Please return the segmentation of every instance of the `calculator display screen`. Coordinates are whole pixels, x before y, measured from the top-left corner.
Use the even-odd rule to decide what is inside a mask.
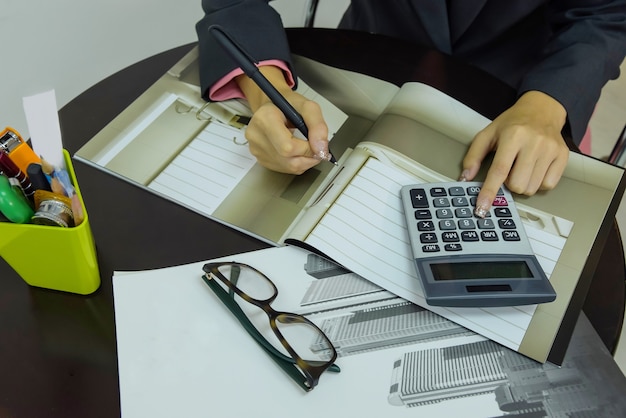
[[[457,280],[488,279],[505,279],[532,278],[534,277],[526,262],[522,261],[509,261],[495,262],[492,261],[488,262],[470,262],[448,263],[435,263],[430,265],[433,277],[436,281]]]

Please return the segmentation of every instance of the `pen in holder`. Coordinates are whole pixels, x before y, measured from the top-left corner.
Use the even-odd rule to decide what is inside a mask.
[[[94,241],[87,214],[69,153],[64,149],[64,158],[68,173],[80,202],[83,214],[83,220],[79,225],[68,227],[0,222],[0,255],[22,278],[26,283],[32,286],[86,295],[95,292],[100,287],[100,278]]]

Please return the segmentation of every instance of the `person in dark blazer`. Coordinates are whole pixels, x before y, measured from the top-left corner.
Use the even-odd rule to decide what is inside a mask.
[[[491,74],[518,90],[517,102],[476,135],[464,159],[461,179],[472,180],[486,155],[495,150],[495,155],[477,203],[477,208],[488,209],[499,187],[504,183],[515,193],[531,195],[542,189],[550,189],[556,186],[567,163],[568,149],[561,134],[566,127],[575,143],[580,143],[602,88],[608,81],[619,77],[619,67],[626,53],[626,0],[565,0],[553,1],[529,0],[353,0],[342,18],[338,27],[382,34],[419,43],[459,58]],[[262,165],[273,170],[300,174],[320,161],[314,157],[320,151],[327,151],[327,129],[318,106],[292,91],[296,78],[280,17],[266,0],[202,0],[205,15],[196,25],[200,50],[200,72],[203,97],[210,101],[245,96],[255,112],[246,134],[253,154]],[[263,65],[262,71],[303,116],[309,129],[309,142],[293,139],[281,114],[246,76],[239,71],[208,32],[208,26],[220,24]]]

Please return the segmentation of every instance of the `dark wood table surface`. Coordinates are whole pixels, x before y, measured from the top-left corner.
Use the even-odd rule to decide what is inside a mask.
[[[0,417],[114,417],[120,415],[114,312],[111,279],[113,271],[157,268],[203,260],[268,247],[264,243],[229,228],[92,167],[75,161],[75,168],[88,212],[97,247],[102,285],[93,295],[83,296],[29,287],[4,261],[0,259]],[[342,68],[358,71],[399,84],[411,80],[425,82],[445,92],[492,119],[516,98],[512,89],[484,73],[431,50],[373,35],[318,29],[295,29],[288,31],[292,50],[296,53]],[[159,54],[137,63],[103,80],[77,97],[59,111],[64,146],[73,154],[163,74],[195,44],[189,44]],[[594,278],[584,310],[608,348],[614,350],[624,315],[624,258],[619,231],[614,223],[602,233],[608,235],[606,243],[599,243],[588,265]],[[584,288],[576,302],[582,305],[586,292]],[[383,59],[371,60],[372,54],[378,54]],[[172,390],[176,390],[176,382],[172,382]],[[409,47],[412,54],[403,54]]]

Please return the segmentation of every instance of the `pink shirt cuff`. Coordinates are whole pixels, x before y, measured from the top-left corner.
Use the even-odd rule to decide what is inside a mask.
[[[236,68],[215,83],[209,90],[209,99],[212,101],[220,101],[238,98],[245,98],[243,93],[234,80],[236,76],[243,74],[243,72],[240,68]],[[279,60],[267,60],[259,62],[258,66],[272,65],[278,67],[283,70],[287,83],[292,89],[295,84],[295,81],[291,72],[283,61]]]

